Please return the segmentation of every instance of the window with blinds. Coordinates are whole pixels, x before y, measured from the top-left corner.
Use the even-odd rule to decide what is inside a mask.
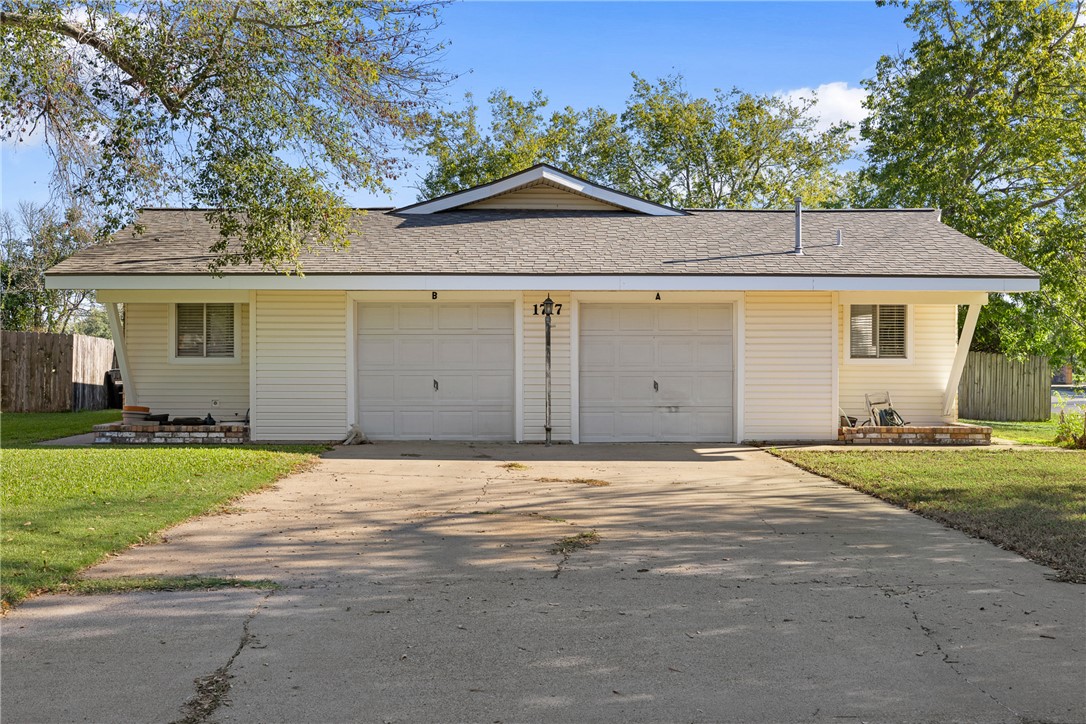
[[[907,358],[906,338],[906,305],[850,305],[850,357],[856,359]]]
[[[235,353],[235,335],[234,304],[178,303],[176,307],[176,357],[181,358],[233,358]]]

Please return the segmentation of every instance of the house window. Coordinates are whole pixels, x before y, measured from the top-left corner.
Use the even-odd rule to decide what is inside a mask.
[[[903,359],[907,358],[906,335],[906,305],[850,305],[850,357],[854,359]]]
[[[176,308],[175,356],[179,359],[235,358],[235,305],[231,303],[177,303]]]

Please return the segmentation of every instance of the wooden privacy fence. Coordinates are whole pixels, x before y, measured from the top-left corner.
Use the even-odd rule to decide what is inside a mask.
[[[114,346],[111,340],[81,335],[3,331],[0,335],[0,409],[5,412],[48,412],[93,409],[104,409],[109,405],[105,374],[112,366]]]
[[[1051,415],[1051,372],[1047,357],[1033,356],[1017,361],[1000,354],[977,352],[969,352],[958,389],[958,416],[967,419],[1002,421],[1048,421]]]

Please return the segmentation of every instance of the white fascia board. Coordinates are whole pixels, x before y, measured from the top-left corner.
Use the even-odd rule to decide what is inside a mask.
[[[619,207],[655,216],[673,216],[684,215],[681,211],[634,198],[593,184],[589,184],[552,169],[541,167],[528,170],[480,187],[466,190],[449,196],[396,210],[397,214],[424,215],[443,211],[467,205],[508,192],[536,181],[545,180],[564,188]]]
[[[220,277],[204,275],[83,275],[46,276],[46,289],[153,290],[157,295],[166,290],[220,290],[339,291],[439,290],[580,291],[822,291],[894,292],[945,291],[1012,293],[1038,291],[1040,280],[1027,278],[898,277],[858,276],[813,277],[797,276],[623,275],[325,275],[289,276],[269,275],[227,275]]]

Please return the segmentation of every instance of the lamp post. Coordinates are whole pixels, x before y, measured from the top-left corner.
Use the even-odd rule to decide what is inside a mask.
[[[551,327],[552,323],[551,319],[554,309],[554,303],[549,294],[542,304],[542,313],[545,319],[545,446],[551,446],[552,429],[551,424]]]

